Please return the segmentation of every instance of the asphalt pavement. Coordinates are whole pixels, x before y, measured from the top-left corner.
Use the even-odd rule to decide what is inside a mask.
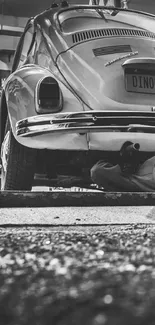
[[[78,227],[36,227],[15,228],[15,227],[0,228],[0,323],[6,325],[80,325],[154,325],[155,313],[154,307],[155,303],[155,225],[135,225],[113,225]]]
[[[154,307],[155,299],[155,206],[149,206],[116,206],[104,206],[94,207],[89,207],[7,208],[0,208],[0,324],[9,325],[105,325],[154,325],[155,313]]]

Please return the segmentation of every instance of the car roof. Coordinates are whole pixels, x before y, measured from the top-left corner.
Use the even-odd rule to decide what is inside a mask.
[[[42,26],[40,27],[46,28],[49,23],[54,26],[54,28],[59,30],[60,33],[61,31],[61,21],[66,19],[70,19],[76,17],[85,17],[87,10],[90,14],[90,16],[93,16],[91,12],[91,9],[96,9],[103,8],[102,6],[98,6],[80,5],[72,5],[64,9],[60,7],[56,8],[50,8],[44,11],[38,15],[34,17],[34,23],[38,23]],[[119,8],[119,12],[124,13],[122,12],[126,13],[128,12],[132,14],[133,12],[134,16],[134,20],[135,18],[135,14],[140,17],[141,15],[142,19],[147,18],[155,18],[155,15],[153,14],[148,13],[130,9],[125,9]],[[73,31],[74,33],[74,29],[73,27]],[[135,25],[135,23],[132,24]],[[107,9],[108,11],[108,6]]]

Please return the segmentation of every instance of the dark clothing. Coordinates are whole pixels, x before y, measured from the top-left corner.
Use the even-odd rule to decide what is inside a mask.
[[[94,165],[91,170],[91,177],[94,183],[102,187],[106,190],[112,191],[129,192],[140,192],[140,191],[144,192],[155,191],[155,156],[143,162],[143,164],[139,165],[135,173],[131,174],[127,174],[123,172],[118,164],[114,165],[101,160]]]

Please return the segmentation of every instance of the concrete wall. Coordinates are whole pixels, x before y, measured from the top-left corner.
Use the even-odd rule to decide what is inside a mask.
[[[1,87],[2,79],[3,79],[6,73],[6,68],[9,72],[11,70],[13,58],[13,54],[12,50],[15,51],[17,47],[20,37],[21,36],[15,36],[3,35],[3,30],[5,30],[10,31],[8,30],[22,32],[28,19],[24,17],[20,17],[0,15],[0,89]]]
[[[53,0],[0,0],[0,13],[3,13],[2,12],[6,15],[21,17],[28,17],[33,16],[50,7]],[[141,7],[141,10],[150,11],[155,13],[155,0],[131,0],[132,6],[136,8],[134,9],[140,9]],[[90,0],[68,0],[69,3],[74,4],[80,4],[78,3],[84,4],[88,4]],[[55,0],[56,2],[60,2],[60,0]]]
[[[155,0],[130,0],[129,8],[136,9],[134,10],[139,10],[155,14]]]
[[[28,19],[28,18],[23,17],[5,16],[0,15],[0,28],[1,34],[2,34],[2,30],[12,30],[22,32]],[[9,36],[7,35],[0,35],[0,50],[5,49],[11,49],[15,50],[17,46],[19,39],[19,37]]]
[[[4,15],[0,15],[0,25],[2,25],[15,26],[21,28],[19,27],[24,27],[28,19],[27,17],[19,17]]]
[[[130,2],[129,7],[133,9],[140,10],[148,12],[153,13],[155,14],[155,0],[130,0]],[[28,19],[27,17],[18,17],[11,15],[6,15],[2,16],[0,13],[0,24],[3,24],[13,26],[21,27],[25,26],[26,23]],[[50,6],[50,5],[52,2],[52,0],[43,0],[45,1],[39,0],[34,0],[38,2],[38,6],[36,9],[36,13],[41,12],[43,9],[43,1],[44,3],[44,9],[45,9]],[[70,0],[69,2],[72,4],[88,4],[89,2],[89,0]],[[25,5],[28,1],[28,3],[33,1],[31,0],[19,0],[21,1],[21,9],[19,8],[21,13],[24,15],[24,10],[25,8],[22,4],[22,3]],[[30,10],[32,10],[32,14],[30,11],[30,16],[34,14],[35,14],[34,11],[35,6],[31,6],[33,7],[32,9],[30,5],[29,11]],[[17,0],[9,0],[8,2],[9,4],[9,1],[16,3]],[[40,7],[39,7],[39,3],[42,6]],[[20,7],[19,5],[18,3],[18,7]],[[23,7],[23,12],[22,10]]]

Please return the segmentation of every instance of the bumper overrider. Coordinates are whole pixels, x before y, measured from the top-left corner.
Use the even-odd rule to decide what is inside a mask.
[[[27,118],[21,120],[16,123],[16,135],[23,137],[31,137],[44,134],[51,133],[77,133],[82,134],[91,132],[127,132],[150,133],[155,133],[155,112],[133,111],[92,111],[94,112],[66,113],[53,114],[34,116]]]

